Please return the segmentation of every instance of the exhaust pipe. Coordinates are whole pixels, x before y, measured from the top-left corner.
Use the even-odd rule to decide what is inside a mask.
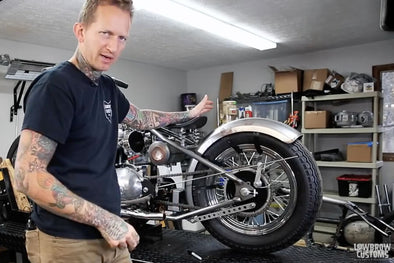
[[[163,213],[146,213],[141,211],[135,210],[132,211],[124,209],[121,209],[121,216],[127,217],[131,217],[136,218],[150,220],[164,220],[166,219],[166,215]]]

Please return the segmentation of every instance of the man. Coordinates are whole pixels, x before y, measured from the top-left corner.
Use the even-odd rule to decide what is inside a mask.
[[[213,103],[205,96],[195,108],[187,112],[164,112],[149,110],[141,110],[129,103],[110,77],[103,74],[116,61],[126,44],[133,13],[132,0],[87,0],[82,8],[78,22],[74,26],[74,33],[78,41],[76,52],[70,59],[43,73],[33,81],[27,102],[15,167],[15,180],[17,190],[26,194],[34,203],[32,218],[37,228],[26,232],[26,247],[30,262],[34,263],[57,262],[131,262],[129,252],[139,244],[139,237],[135,229],[120,217],[120,195],[114,163],[117,140],[118,123],[122,122],[138,129],[149,129],[190,119],[213,109]]]

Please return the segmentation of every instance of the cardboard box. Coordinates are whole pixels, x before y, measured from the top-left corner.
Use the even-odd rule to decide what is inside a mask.
[[[326,84],[332,89],[339,89],[341,85],[345,80],[345,78],[341,75],[335,72],[331,72],[325,81]]]
[[[347,144],[347,161],[350,162],[372,162],[372,148],[373,142],[360,142],[356,143],[351,143]]]
[[[362,175],[348,174],[344,174],[344,175],[337,177],[338,185],[338,193],[340,196],[361,197],[369,197],[371,196],[372,186],[372,180],[371,175]]]
[[[302,89],[302,79],[303,71],[298,69],[291,69],[293,70],[283,71],[275,71],[275,93],[278,94],[282,94],[294,92],[300,92]]]
[[[363,92],[373,92],[374,90],[374,82],[370,82],[366,83],[363,83]]]
[[[329,111],[305,111],[304,122],[304,128],[325,128],[329,126],[330,115],[331,115]]]
[[[303,79],[303,91],[313,90],[316,91],[323,91],[325,83],[326,80],[329,75],[329,71],[326,67],[322,69],[318,69],[304,70]]]

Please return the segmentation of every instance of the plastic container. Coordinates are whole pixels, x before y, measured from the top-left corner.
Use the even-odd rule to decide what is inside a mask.
[[[288,100],[277,100],[279,101],[261,102],[257,102],[252,104],[253,114],[254,117],[258,117],[267,118],[274,120],[276,120],[282,122],[288,119],[290,106]]]
[[[337,176],[338,186],[338,191],[340,196],[361,197],[369,197],[371,196],[372,188],[372,182],[371,175],[363,175],[349,174],[345,174],[338,177]]]
[[[222,102],[222,113],[220,117],[222,125],[223,124],[229,122],[238,118],[238,114],[237,101],[231,100],[227,100]]]

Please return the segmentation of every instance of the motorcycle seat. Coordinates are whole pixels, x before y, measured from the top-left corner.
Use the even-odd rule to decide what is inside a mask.
[[[178,123],[167,126],[167,128],[171,129],[172,128],[177,128],[194,129],[198,129],[204,126],[207,122],[207,117],[205,116],[201,116],[189,120],[185,122]]]

